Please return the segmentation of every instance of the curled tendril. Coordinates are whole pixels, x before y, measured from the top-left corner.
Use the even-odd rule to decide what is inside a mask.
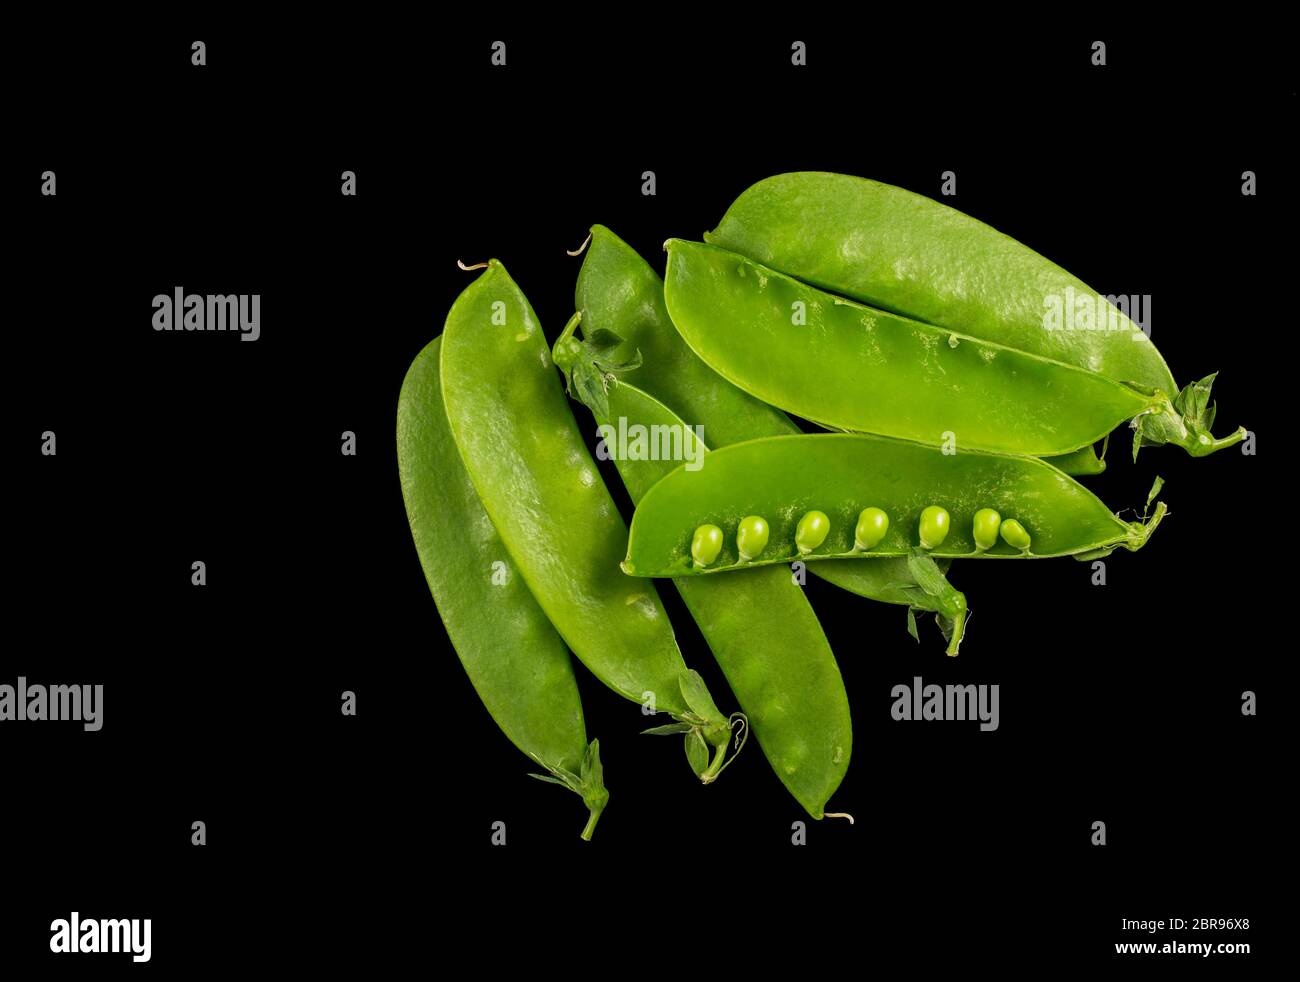
[[[729,725],[736,733],[734,749],[737,754],[747,738],[748,732],[748,723],[747,716],[740,712],[735,712],[729,718]]]
[[[728,766],[734,761],[747,740],[749,729],[747,717],[741,712],[735,712],[728,717],[729,726],[736,733],[733,752],[713,777],[714,782]]]

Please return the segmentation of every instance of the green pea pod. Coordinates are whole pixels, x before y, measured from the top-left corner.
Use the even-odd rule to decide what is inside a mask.
[[[691,351],[675,330],[664,305],[663,282],[646,261],[604,225],[595,225],[576,283],[575,308],[581,315],[581,330],[588,339],[595,331],[608,331],[622,339],[622,345],[609,356],[613,362],[626,362],[641,354],[638,368],[619,373],[619,377],[652,396],[688,422],[704,426],[708,445],[718,447],[762,436],[796,434],[801,431],[785,414],[724,381]]]
[[[1177,397],[1135,420],[1134,453],[1145,444],[1175,443],[1199,457],[1242,440],[1245,429],[1218,440],[1209,431],[1214,418],[1207,399],[1213,375],[1178,390],[1167,365],[1147,335],[1124,314],[1075,277],[1012,238],[948,206],[894,186],[841,174],[806,172],[777,175],[752,185],[736,199],[706,241],[831,292],[965,336],[1071,365],[1148,392]]]
[[[1071,453],[1059,456],[1044,457],[1044,460],[1070,476],[1083,476],[1100,474],[1104,472],[1106,468],[1104,453],[1098,455],[1094,446],[1089,445]]]
[[[622,338],[621,346],[602,354],[610,364],[625,365],[639,360],[637,367],[616,374],[669,408],[678,417],[704,427],[705,441],[715,447],[762,437],[800,434],[800,430],[785,414],[726,382],[690,350],[673,326],[664,303],[663,282],[646,261],[605,226],[595,224],[577,283],[575,301],[586,337],[598,331]],[[873,564],[815,564],[807,570],[844,590],[869,599],[932,611],[950,638],[949,654],[957,654],[967,610],[965,596],[950,586],[934,594],[919,588],[904,558],[882,558]],[[946,559],[938,567],[946,571]]]
[[[1088,476],[1102,473],[1106,470],[1105,455],[1105,447],[1109,440],[1108,436],[1103,443],[1103,450],[1099,455],[1094,446],[1090,445],[1066,454],[1045,456],[1040,458],[1068,475],[1075,476]],[[821,428],[830,432],[854,432],[845,428],[822,425]]]
[[[848,699],[834,655],[810,604],[787,570],[771,567],[751,570],[737,576],[683,579],[674,582],[728,681],[764,753],[781,781],[815,820],[823,817],[825,804],[841,782],[849,763],[852,733]],[[677,459],[701,462],[706,449],[693,431],[664,405],[626,382],[614,381],[607,390],[606,415],[596,417],[605,444],[634,503],[677,466]],[[698,674],[683,687],[689,701],[703,714],[712,704]],[[636,450],[619,442],[625,433],[644,442]],[[698,768],[702,747],[688,745],[688,756]]]
[[[433,340],[414,360],[401,387],[397,418],[397,450],[402,492],[419,560],[450,639],[480,699],[509,740],[549,773],[544,778],[579,793],[591,813],[581,838],[589,840],[607,801],[596,739],[587,744],[582,708],[570,656],[562,641],[524,583],[480,501],[456,449],[444,410],[439,378],[440,339]]]
[[[467,471],[492,522],[536,600],[575,655],[605,684],[630,700],[643,704],[652,696],[657,708],[697,728],[718,753],[708,778],[720,769],[731,734],[727,717],[700,718],[683,697],[680,678],[688,671],[657,593],[619,573],[618,564],[628,532],[579,434],[551,360],[542,330],[529,303],[499,262],[491,259],[483,272],[455,301],[446,319],[441,352],[441,386],[451,430]]]
[[[963,448],[1039,456],[1068,454],[1097,442],[1120,424],[1135,417],[1175,411],[1164,393],[1147,393],[1089,371],[844,300],[761,265],[748,258],[713,246],[673,239],[667,242],[666,304],[673,323],[693,350],[718,373],[754,396],[803,417],[844,430],[882,434],[937,445],[953,442]]]
[[[1091,492],[1055,468],[1035,458],[974,452],[946,455],[937,448],[870,435],[824,434],[754,440],[713,451],[699,470],[676,469],[646,494],[634,513],[624,571],[636,576],[690,576],[788,561],[798,554],[794,533],[800,517],[814,508],[826,513],[832,527],[824,543],[804,559],[860,560],[875,555],[910,556],[917,546],[916,531],[921,513],[933,505],[948,511],[950,532],[930,551],[933,556],[984,558],[1077,555],[1093,558],[1121,547],[1134,551],[1143,545],[1166,512],[1159,502],[1149,520],[1129,522],[1119,519]],[[1031,545],[1023,550],[1003,540],[981,551],[973,539],[974,514],[987,507],[1002,515],[1004,531],[1013,520],[1028,534]],[[738,521],[750,514],[764,514],[771,528],[768,548],[762,557],[743,564],[734,546]],[[691,530],[707,521],[723,529],[724,543],[717,561],[705,569],[692,568],[687,548]],[[855,549],[854,526],[864,504],[882,508],[892,519],[884,539],[867,554]]]
[[[1109,436],[1103,442],[1103,450],[1099,454],[1093,444],[1066,454],[1044,456],[1043,460],[1070,476],[1088,476],[1102,473],[1106,470],[1105,448],[1109,441]],[[843,428],[823,425],[821,428],[831,432],[854,432]]]

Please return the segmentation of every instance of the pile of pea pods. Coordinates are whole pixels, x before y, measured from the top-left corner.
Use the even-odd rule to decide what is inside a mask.
[[[1158,477],[1140,520],[1124,521],[1074,478],[1101,472],[1111,430],[1128,421],[1134,448],[1172,443],[1199,457],[1243,440],[1247,431],[1213,437],[1212,375],[1180,389],[1148,335],[1079,280],[1011,238],[945,205],[899,188],[845,175],[809,172],[773,176],[745,190],[702,243],[669,239],[665,278],[604,226],[593,226],[577,281],[575,310],[552,349],[528,300],[498,260],[487,261],[453,304],[441,335],[416,356],[400,391],[397,431],[401,485],[416,549],[448,636],[483,703],[509,739],[542,770],[532,776],[576,791],[588,808],[587,840],[608,802],[598,741],[588,740],[570,652],[615,693],[673,720],[647,732],[683,736],[689,767],[705,785],[715,781],[752,732],[779,779],[813,819],[820,819],[849,766],[852,732],[848,699],[832,650],[801,585],[805,571],[863,598],[903,606],[914,638],[917,612],[933,612],[952,656],[960,650],[967,600],[946,579],[953,559],[1092,558],[1143,547],[1165,514]],[[740,708],[726,714],[681,654],[654,579],[670,579],[698,625]],[[629,529],[603,481],[572,407],[578,401],[594,418],[606,453],[615,436],[637,426],[661,439],[669,454],[625,448],[610,454],[635,508]],[[1067,329],[1044,317],[1056,298],[1085,299],[1104,325]]]

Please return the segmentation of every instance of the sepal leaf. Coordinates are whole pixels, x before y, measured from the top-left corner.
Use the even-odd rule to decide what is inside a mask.
[[[685,749],[688,762],[697,776],[702,778],[709,765],[709,747],[699,729],[692,729],[685,739]]]
[[[643,735],[672,735],[690,732],[696,728],[693,724],[685,722],[675,722],[673,723],[654,727],[641,731]]]
[[[700,717],[703,722],[726,720],[713,700],[701,675],[695,669],[689,669],[678,676],[679,687],[683,698],[694,715]]]

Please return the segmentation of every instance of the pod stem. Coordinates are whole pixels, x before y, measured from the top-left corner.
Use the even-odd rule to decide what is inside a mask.
[[[1157,502],[1153,513],[1148,518],[1130,523],[1131,533],[1128,540],[1123,546],[1130,551],[1136,551],[1144,545],[1168,512],[1167,505],[1163,502]]]
[[[603,767],[600,760],[598,740],[593,739],[589,745],[583,759],[579,779],[578,791],[589,810],[589,817],[580,837],[585,841],[590,841],[598,820],[609,800],[609,794],[604,785],[603,778]]]
[[[600,815],[608,803],[609,795],[603,784],[603,767],[600,761],[598,740],[593,739],[585,750],[577,773],[565,767],[549,763],[534,755],[534,759],[548,770],[548,774],[532,773],[528,776],[541,781],[566,787],[578,794],[589,809],[589,818],[580,838],[590,841]]]
[[[598,821],[607,803],[607,794],[603,800],[595,801],[588,800],[586,802],[589,809],[589,818],[581,834],[581,838],[585,841],[590,841]]]
[[[1204,434],[1193,447],[1188,447],[1188,452],[1194,457],[1206,456],[1220,450],[1237,444],[1243,441],[1247,435],[1247,430],[1244,426],[1239,428],[1233,433],[1223,438],[1215,438],[1208,434]]]
[[[963,638],[968,611],[963,603],[951,619],[951,634],[948,640],[946,654],[954,657],[958,655],[961,642]]]
[[[701,776],[701,780],[705,784],[713,783],[720,774],[737,756],[747,740],[749,727],[747,715],[739,711],[732,714],[728,719],[728,739],[723,740],[717,747],[714,758],[709,767]],[[734,751],[729,758],[723,761],[731,733],[735,733],[734,744]]]
[[[1243,426],[1224,438],[1214,438],[1212,431],[1216,413],[1215,403],[1210,398],[1217,372],[1184,387],[1172,400],[1164,398],[1163,393],[1154,393],[1161,403],[1132,421],[1134,432],[1133,456],[1135,460],[1142,445],[1178,444],[1192,457],[1204,457],[1243,441],[1249,433]]]
[[[1144,445],[1165,442],[1173,443],[1183,448],[1188,455],[1195,458],[1205,457],[1243,441],[1249,432],[1242,426],[1227,436],[1216,439],[1208,428],[1192,424],[1184,420],[1183,426],[1176,431],[1176,435],[1171,436],[1166,432],[1161,432],[1158,424],[1150,425],[1147,430],[1140,424],[1137,435]],[[1154,430],[1156,434],[1153,438],[1150,430]]]
[[[567,322],[561,334],[557,339],[556,344],[572,336],[580,323],[582,318],[581,311],[576,311]]]
[[[708,767],[700,776],[701,783],[710,784],[718,777],[724,766],[729,740],[715,747],[713,758]]]

